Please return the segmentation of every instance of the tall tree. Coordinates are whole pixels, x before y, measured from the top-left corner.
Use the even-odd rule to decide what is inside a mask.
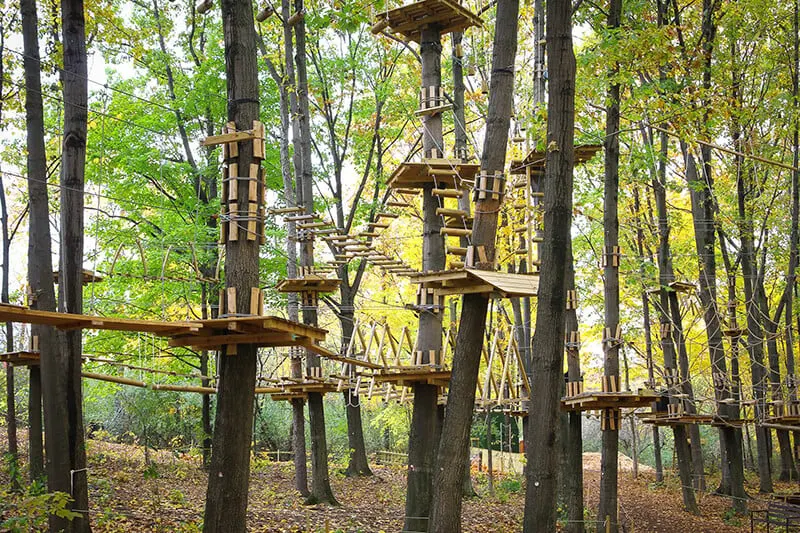
[[[257,361],[257,347],[249,344],[237,345],[235,354],[228,354],[229,347],[224,348],[219,358],[217,406],[204,519],[204,532],[244,532],[246,528],[252,420]],[[222,0],[222,18],[225,38],[228,112],[228,120],[234,122],[237,130],[248,130],[259,117],[259,93],[256,42],[252,4],[246,0]],[[259,239],[240,238],[226,241],[225,279],[228,288],[236,288],[236,309],[250,309],[251,288],[259,287]],[[253,157],[253,143],[239,143],[237,163],[238,168],[249,168],[260,162]],[[248,188],[246,180],[236,180],[238,205],[248,205]],[[242,228],[230,223],[228,231],[238,231]],[[257,177],[261,175],[260,165]]]
[[[294,5],[295,14],[301,17],[294,26],[295,36],[295,62],[297,81],[298,115],[301,153],[298,186],[298,197],[307,214],[315,211],[313,187],[311,125],[310,120],[306,41],[306,28],[304,15],[304,0],[295,0]],[[309,418],[311,441],[311,473],[312,477],[310,493],[306,503],[324,503],[337,504],[330,485],[323,399],[321,393],[311,391],[308,395]],[[310,269],[314,264],[313,239],[307,239],[300,244],[300,266]],[[317,307],[303,306],[303,322],[313,326],[317,325]],[[306,369],[320,368],[319,356],[306,350]]]
[[[563,366],[566,290],[567,242],[571,237],[573,173],[574,163],[575,73],[576,66],[572,39],[571,2],[547,2],[546,24],[548,85],[547,134],[544,194],[544,225],[546,229],[541,247],[542,251],[535,334],[533,338],[532,393],[529,423],[525,436],[526,448],[526,476],[527,484],[523,529],[524,533],[549,532],[556,530],[557,459],[559,455],[555,436],[558,431],[561,384],[563,380]]]
[[[428,531],[440,533],[460,531],[462,496],[461,489],[469,446],[469,433],[473,415],[474,397],[477,384],[483,336],[485,332],[489,294],[466,294],[462,301],[462,310],[453,358],[453,364],[442,434],[437,453],[431,520]],[[486,133],[480,171],[489,175],[504,172],[510,122],[513,102],[514,70],[517,48],[519,0],[500,0],[497,5]],[[482,262],[475,258],[474,268],[494,271],[496,256],[495,243],[499,210],[502,198],[476,199],[472,238],[473,249],[485,248],[486,259]]]
[[[56,306],[53,278],[46,157],[40,71],[41,71],[38,36],[38,19],[35,0],[21,0],[20,4],[25,57],[24,61],[26,93],[27,159],[28,192],[29,202],[28,281],[30,294],[28,303],[31,308],[55,312]],[[42,402],[41,373],[39,367],[30,366],[29,414],[30,419],[29,438],[30,479],[41,479],[44,474],[42,427]],[[31,326],[31,336],[36,338],[41,359],[54,360],[57,352],[56,334],[53,328],[44,326]]]
[[[61,0],[63,55],[63,85],[64,119],[61,173],[60,180],[60,252],[58,309],[62,312],[82,313],[84,204],[84,183],[86,152],[88,97],[84,5],[82,0]],[[87,470],[83,425],[81,374],[82,350],[82,330],[58,331],[57,342],[60,352],[42,351],[41,358],[45,411],[48,490],[65,492],[73,498],[72,507],[80,516],[70,521],[54,516],[49,517],[51,530],[84,532],[89,531]],[[47,217],[37,222],[47,224]]]
[[[607,390],[612,391],[619,387],[619,349],[621,342],[617,333],[620,329],[619,250],[619,231],[618,208],[619,176],[620,83],[614,79],[620,70],[617,62],[609,72],[609,85],[606,108],[604,195],[603,224],[604,230],[604,270],[603,274],[605,315],[604,356],[604,381],[610,386]],[[604,425],[602,435],[600,495],[597,522],[597,532],[617,533],[618,529],[618,505],[617,496],[619,431],[620,413],[619,409],[609,409],[602,412]],[[607,28],[612,37],[619,31],[622,11],[622,0],[610,0],[607,24]]]

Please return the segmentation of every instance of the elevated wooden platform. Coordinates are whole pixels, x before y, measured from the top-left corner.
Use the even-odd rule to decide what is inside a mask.
[[[510,168],[511,175],[524,175],[530,166],[531,176],[543,176],[545,167],[546,156],[546,152],[534,149],[526,155],[524,159],[511,161]],[[603,149],[603,146],[598,144],[588,144],[586,145],[576,145],[574,149],[574,164],[579,164],[584,163],[590,160],[599,152]]]
[[[322,350],[316,343],[325,340],[326,330],[302,324],[277,317],[259,316],[236,317],[191,321],[163,321],[128,319],[42,311],[6,304],[0,304],[0,321],[47,325],[62,329],[91,329],[151,333],[157,336],[170,338],[170,346],[190,346],[202,349],[219,349],[222,345],[255,344],[259,346],[303,346],[313,351]]]
[[[390,189],[408,189],[421,188],[426,185],[435,184],[440,187],[462,188],[462,180],[471,180],[480,169],[480,165],[475,163],[466,163],[458,159],[434,158],[428,158],[418,162],[408,161],[401,163],[389,178],[387,184]]]
[[[390,383],[397,386],[404,386],[409,387],[415,384],[422,383],[446,387],[449,383],[451,372],[438,367],[425,365],[400,368],[388,368],[372,375],[377,383]]]
[[[537,275],[503,273],[469,268],[422,273],[411,276],[411,281],[421,285],[425,288],[435,289],[441,295],[448,295],[478,293],[488,293],[494,296],[503,298],[514,297],[529,297],[537,295],[539,279]]]
[[[667,285],[668,289],[674,292],[681,293],[688,293],[696,289],[696,285],[692,283],[688,282],[677,281],[673,281]],[[648,294],[658,294],[661,290],[661,286],[654,288],[647,291]]]
[[[481,18],[467,10],[455,1],[445,0],[423,0],[418,2],[385,12],[379,15],[371,31],[376,34],[384,30],[401,35],[408,40],[419,42],[421,37],[421,30],[425,27],[435,25],[442,34],[447,33],[462,31],[472,26],[482,26]]]
[[[104,278],[100,275],[87,269],[82,269],[82,283],[84,286],[90,283],[101,282]],[[59,284],[59,271],[57,270],[53,272],[53,280],[55,284]]]
[[[642,389],[636,392],[609,392],[589,391],[576,395],[563,397],[561,401],[562,409],[570,411],[583,411],[608,409],[631,408],[648,407],[661,396],[654,391]]]
[[[13,352],[0,353],[0,363],[7,363],[16,366],[38,366],[40,363],[40,353],[37,351],[15,351]]]
[[[312,274],[299,278],[294,278],[284,279],[278,282],[275,288],[279,292],[319,292],[323,293],[336,291],[341,284],[341,280],[336,278],[328,278],[321,276]]]
[[[740,427],[751,420],[739,419],[724,419],[716,415],[694,414],[684,413],[680,415],[669,415],[665,413],[647,413],[640,416],[640,420],[644,423],[659,426],[692,425],[708,425],[718,427]]]

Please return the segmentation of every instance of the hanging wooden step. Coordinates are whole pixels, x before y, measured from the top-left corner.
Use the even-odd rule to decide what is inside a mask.
[[[398,218],[399,215],[397,213],[389,212],[381,212],[376,214],[376,220],[382,218],[388,218],[393,219]]]
[[[393,190],[396,194],[405,195],[417,195],[420,191],[416,189],[404,188],[397,188]]]
[[[440,229],[440,235],[447,236],[452,236],[467,237],[472,235],[472,230],[470,229],[444,227]]]
[[[466,256],[467,250],[465,247],[448,247],[450,246],[446,247],[446,253],[451,255],[462,256]]]
[[[435,188],[431,190],[432,195],[441,197],[446,198],[462,198],[464,194],[464,190]]]
[[[396,201],[389,201],[385,204],[389,207],[405,208],[412,207],[411,203],[406,202]]]
[[[449,209],[440,207],[436,209],[436,214],[439,215],[453,217],[464,217],[468,216],[467,211],[459,209]]]
[[[462,261],[450,261],[448,265],[448,269],[452,270],[459,269],[463,269],[464,267],[464,262]]]

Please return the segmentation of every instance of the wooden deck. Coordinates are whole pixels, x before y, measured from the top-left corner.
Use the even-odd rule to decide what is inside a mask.
[[[422,1],[390,10],[379,15],[372,31],[377,34],[385,29],[392,33],[400,34],[408,40],[419,42],[421,37],[421,30],[428,26],[436,26],[442,34],[447,33],[462,31],[472,26],[482,26],[482,21],[480,17],[472,13],[454,1],[446,0],[422,0]]]
[[[302,324],[277,317],[263,316],[234,317],[192,321],[164,321],[129,319],[32,310],[24,307],[5,304],[0,304],[0,321],[46,325],[62,329],[83,329],[106,330],[151,333],[157,336],[170,338],[169,345],[174,347],[189,346],[201,349],[219,349],[222,345],[253,344],[259,346],[303,346],[313,351],[324,350],[316,344],[325,339],[326,330]]]
[[[539,279],[538,275],[524,274],[515,274],[467,268],[416,274],[411,276],[411,281],[421,285],[425,288],[435,289],[440,295],[454,295],[474,293],[487,293],[493,296],[505,298],[512,297],[529,297],[537,295]]]
[[[471,180],[480,169],[480,164],[466,163],[458,159],[428,158],[419,162],[407,161],[400,164],[389,178],[387,184],[390,189],[418,189],[434,183],[439,188],[447,187],[461,189],[463,180]]]
[[[410,387],[418,383],[424,383],[430,385],[435,385],[444,387],[448,385],[451,375],[451,371],[437,367],[425,365],[418,366],[410,366],[402,368],[388,368],[378,372],[374,373],[369,377],[374,377],[376,382],[381,383],[392,383],[393,385]]]
[[[40,353],[36,351],[15,351],[13,352],[0,353],[0,363],[7,363],[16,366],[38,366],[40,363]]]
[[[561,399],[562,409],[570,411],[580,411],[610,409],[631,408],[648,407],[660,397],[656,392],[644,389],[634,392],[611,392],[589,391],[573,396],[566,396]]]
[[[336,278],[328,278],[321,276],[313,275],[309,275],[304,277],[284,279],[278,282],[275,287],[278,292],[318,292],[323,293],[337,291],[342,281]]]
[[[545,167],[546,156],[545,152],[534,149],[529,152],[523,160],[512,160],[510,173],[513,175],[524,175],[529,166],[532,176],[543,176]],[[576,145],[574,148],[574,164],[579,164],[584,163],[590,160],[599,152],[603,149],[602,145],[589,144],[587,145]]]

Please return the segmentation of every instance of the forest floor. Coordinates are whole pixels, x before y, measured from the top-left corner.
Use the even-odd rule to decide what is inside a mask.
[[[142,447],[96,440],[88,440],[90,493],[93,528],[94,532],[191,532],[200,530],[207,478],[198,457],[163,451],[150,453],[151,464],[147,467]],[[256,532],[298,532],[385,533],[401,531],[404,511],[405,468],[396,466],[374,466],[372,477],[350,479],[341,474],[339,467],[331,466],[331,481],[340,506],[305,506],[293,487],[293,467],[291,463],[277,463],[256,457],[252,465],[249,514],[250,530]],[[728,500],[707,494],[698,493],[702,516],[693,516],[681,510],[681,495],[676,477],[670,475],[663,484],[655,484],[652,469],[642,465],[638,479],[633,479],[630,460],[623,457],[620,462],[620,513],[626,531],[639,533],[652,532],[749,532],[749,518],[728,515]],[[524,507],[524,493],[519,476],[496,476],[494,496],[488,493],[486,472],[472,472],[480,497],[464,500],[463,529],[466,533],[497,532],[520,532]],[[585,492],[587,521],[591,519],[599,497],[599,454],[586,453],[584,459]],[[0,522],[36,506],[22,496],[14,496],[0,503]],[[0,492],[9,485],[8,471],[5,467],[0,475]],[[751,507],[762,507],[762,503],[754,499]],[[2,436],[0,440],[0,450],[6,449]],[[751,494],[755,494],[757,486],[751,485]],[[782,484],[783,492],[793,488]],[[0,532],[12,530],[0,527]]]

